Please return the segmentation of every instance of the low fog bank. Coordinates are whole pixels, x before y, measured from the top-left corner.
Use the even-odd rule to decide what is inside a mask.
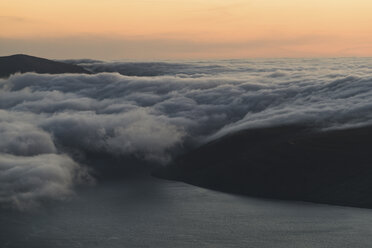
[[[241,130],[290,124],[305,124],[317,129],[334,129],[356,127],[372,124],[372,59],[308,59],[304,60],[276,60],[162,63],[151,63],[107,62],[87,60],[72,62],[98,74],[60,74],[56,75],[29,73],[11,75],[8,79],[0,79],[0,185],[4,185],[0,193],[0,203],[12,203],[18,206],[27,206],[45,198],[64,198],[71,194],[75,184],[91,181],[85,162],[92,153],[115,159],[124,158],[121,166],[126,167],[126,161],[141,161],[163,165],[168,163],[177,155],[212,140]]]

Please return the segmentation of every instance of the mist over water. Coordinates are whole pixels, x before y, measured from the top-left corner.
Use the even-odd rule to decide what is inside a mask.
[[[69,61],[80,65],[97,74],[63,74],[53,75],[30,73],[16,74],[7,79],[0,79],[0,177],[0,204],[11,205],[24,208],[50,198],[64,199],[72,194],[74,185],[92,181],[84,159],[85,154],[102,153],[112,157],[125,156],[134,156],[138,159],[160,164],[167,164],[178,152],[243,129],[300,123],[321,129],[334,128],[347,128],[372,124],[372,58],[339,58],[335,59],[273,59],[173,62],[108,62],[89,60]]]

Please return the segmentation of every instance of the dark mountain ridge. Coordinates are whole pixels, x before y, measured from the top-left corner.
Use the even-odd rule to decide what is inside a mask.
[[[18,72],[23,73],[27,72],[46,73],[50,74],[71,73],[83,73],[90,74],[90,72],[82,67],[75,65],[65,63],[32,56],[20,54],[15,55],[7,56],[0,57],[0,78],[4,78],[8,77],[13,74]]]
[[[372,142],[372,126],[362,127],[344,130],[320,131],[304,126],[283,126],[281,127],[261,128],[234,133],[204,145],[180,157],[167,167],[157,171],[153,174],[161,178],[177,180],[200,186],[222,191],[253,196],[303,201],[372,208],[372,158],[371,154]]]

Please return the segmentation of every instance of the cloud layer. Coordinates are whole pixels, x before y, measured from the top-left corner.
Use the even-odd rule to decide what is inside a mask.
[[[25,157],[6,154],[0,154],[0,204],[11,204],[19,209],[23,209],[33,207],[38,204],[40,200],[51,199],[63,199],[71,194],[73,185],[82,181],[89,177],[83,169],[79,165],[66,155],[51,154],[47,154]]]
[[[346,128],[352,126],[372,124],[372,59],[351,59],[263,60],[173,63],[136,63],[108,62],[85,60],[75,62],[98,74],[89,75],[65,74],[61,75],[19,74],[0,80],[0,180],[0,203],[12,203],[18,206],[32,204],[43,198],[62,198],[68,195],[74,185],[86,177],[86,169],[73,160],[73,154],[98,152],[114,156],[135,156],[142,159],[164,163],[170,160],[175,149],[179,150],[186,144],[199,144],[242,129],[296,123],[304,123],[322,128]]]

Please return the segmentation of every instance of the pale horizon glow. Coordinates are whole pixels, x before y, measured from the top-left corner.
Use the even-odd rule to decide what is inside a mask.
[[[201,0],[140,0],[136,1],[116,0],[67,0],[63,1],[53,0],[3,0],[0,4],[0,55],[7,55],[15,53],[26,53],[42,56],[60,58],[77,58],[88,57],[102,59],[118,59],[122,58],[143,59],[243,58],[256,57],[319,57],[372,56],[372,1],[366,0],[315,0],[311,1],[305,0],[232,0],[228,1],[216,0],[205,1]]]

